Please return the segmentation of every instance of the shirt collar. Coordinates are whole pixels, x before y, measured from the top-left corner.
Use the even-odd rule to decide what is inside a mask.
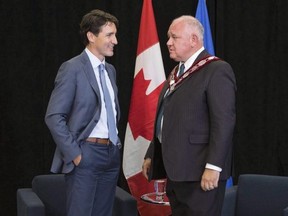
[[[202,47],[197,51],[184,63],[185,69],[185,71],[191,67],[198,56],[204,49],[204,47]],[[183,65],[183,62],[180,62],[179,64],[179,68],[182,63]]]
[[[87,48],[85,48],[85,52],[86,52],[90,61],[92,65],[93,69],[98,68],[98,67],[101,63],[104,64],[105,67],[105,58],[102,62]]]

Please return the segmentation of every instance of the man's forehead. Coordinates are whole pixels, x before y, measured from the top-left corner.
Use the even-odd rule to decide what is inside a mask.
[[[101,27],[100,32],[104,30],[105,31],[116,31],[117,30],[116,25],[112,22],[108,22],[102,26]]]
[[[172,35],[176,34],[175,35],[179,34],[179,29],[180,31],[181,26],[177,25],[180,23],[172,23],[169,28],[168,30],[168,34],[174,34]]]

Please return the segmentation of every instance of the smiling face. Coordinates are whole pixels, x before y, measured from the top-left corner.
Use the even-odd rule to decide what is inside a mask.
[[[87,47],[99,60],[103,61],[106,55],[107,56],[113,56],[114,52],[114,47],[118,42],[116,37],[117,29],[114,23],[110,22],[107,23],[101,27],[100,32],[96,35],[91,32],[87,32],[87,37],[89,41],[89,43]]]

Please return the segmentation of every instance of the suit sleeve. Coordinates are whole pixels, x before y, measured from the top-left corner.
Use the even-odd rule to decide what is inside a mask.
[[[210,122],[210,130],[209,149],[208,153],[207,162],[216,166],[223,168],[226,160],[227,156],[231,150],[233,143],[233,136],[236,119],[235,101],[236,89],[236,82],[234,74],[232,69],[228,63],[221,61],[217,62],[208,84],[207,89],[207,101],[209,110]]]
[[[60,66],[60,68],[56,77],[55,82],[54,90],[52,92],[46,113],[45,117],[45,121],[48,127],[57,146],[60,150],[63,157],[64,162],[67,163],[71,162],[77,156],[81,154],[80,148],[75,138],[71,131],[69,131],[68,125],[69,115],[73,106],[75,94],[76,84],[75,67],[67,62]]]

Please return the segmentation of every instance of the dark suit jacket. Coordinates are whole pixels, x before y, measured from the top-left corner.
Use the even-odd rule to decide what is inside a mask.
[[[221,60],[211,62],[192,74],[163,99],[163,97],[168,87],[168,83],[166,82],[160,95],[158,105],[158,110],[161,103],[164,108],[164,114],[162,132],[162,143],[161,145],[155,135],[147,151],[146,156],[152,159],[152,166],[149,174],[152,179],[165,177],[166,174],[172,181],[199,181],[204,171],[206,162],[222,168],[220,179],[227,179],[231,174],[232,141],[234,128],[236,119],[235,108],[235,103],[236,83],[233,71],[229,64]],[[204,49],[194,62],[196,62],[208,55]]]
[[[80,146],[83,141],[88,137],[100,118],[101,104],[99,87],[91,64],[88,56],[84,50],[81,54],[62,64],[55,79],[55,86],[49,102],[45,118],[46,123],[50,131],[57,146],[52,163],[51,171],[55,173],[69,173],[74,167],[72,160],[81,153]],[[119,103],[117,97],[118,92],[116,84],[116,72],[114,67],[106,62],[105,66],[109,76],[115,95],[115,101],[117,112],[117,116],[118,122],[120,117],[120,112]]]

